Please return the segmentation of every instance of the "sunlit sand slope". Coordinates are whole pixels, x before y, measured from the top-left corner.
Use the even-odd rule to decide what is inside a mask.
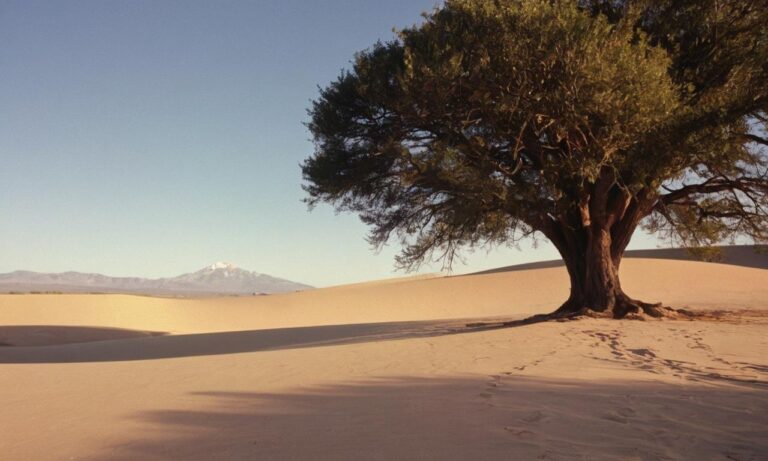
[[[589,319],[502,329],[467,328],[468,318],[514,318],[555,309],[567,294],[567,276],[562,268],[362,284],[268,297],[173,299],[111,295],[0,295],[0,367],[0,458],[4,460],[133,460],[286,459],[463,460],[467,459],[640,460],[673,459],[768,460],[768,270],[682,261],[626,260],[621,267],[625,290],[636,297],[680,307],[741,310],[738,316],[718,321],[617,321]]]
[[[534,270],[387,282],[382,284],[357,284],[282,295],[190,299],[149,297],[125,295],[0,295],[0,325],[33,325],[106,327],[172,333],[225,331],[320,325],[488,317],[515,317],[552,311],[568,296],[568,279],[564,267]],[[650,301],[662,301],[671,306],[715,309],[722,308],[768,308],[768,271],[728,265],[684,261],[629,259],[622,264],[622,280],[625,290],[634,297]]]

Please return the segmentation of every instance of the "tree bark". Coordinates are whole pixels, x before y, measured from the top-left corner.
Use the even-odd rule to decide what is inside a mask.
[[[641,220],[652,210],[657,198],[652,192],[643,191],[633,196],[625,189],[616,187],[612,171],[603,172],[593,188],[579,199],[578,207],[559,216],[543,215],[532,222],[531,226],[542,232],[556,247],[565,263],[570,279],[570,294],[568,300],[550,316],[566,317],[590,313],[622,318],[631,315],[643,314],[660,318],[671,311],[659,304],[652,304],[632,299],[622,289],[619,276],[619,268],[624,252]]]
[[[585,227],[576,231],[563,230],[574,235],[560,242],[567,244],[556,245],[564,260],[569,274],[571,285],[570,295],[567,301],[555,312],[555,316],[572,316],[591,312],[599,313],[617,318],[623,318],[631,314],[645,314],[655,317],[661,317],[664,311],[660,304],[652,304],[632,299],[622,291],[619,277],[618,268],[624,248],[620,248],[621,254],[614,254],[611,231],[606,227],[595,226],[593,222],[589,227]]]

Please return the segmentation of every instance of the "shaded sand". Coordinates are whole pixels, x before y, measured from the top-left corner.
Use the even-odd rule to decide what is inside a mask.
[[[326,459],[506,459],[655,460],[659,459],[768,460],[768,270],[680,261],[628,260],[621,267],[625,289],[634,296],[682,307],[743,310],[739,315],[718,321],[621,321],[587,319],[503,329],[474,329],[464,326],[476,318],[513,318],[554,309],[567,293],[567,278],[561,268],[347,286],[279,296],[188,300],[108,295],[0,295],[0,332],[21,345],[24,329],[70,327],[64,341],[53,339],[37,347],[0,347],[0,456],[3,460]],[[109,341],[72,343],[78,334],[84,340],[96,337]],[[114,327],[116,336],[98,336]],[[150,332],[172,332],[165,336],[148,336]]]
[[[12,326],[0,325],[0,346],[42,346],[77,343],[117,340],[122,339],[153,336],[158,336],[165,333],[146,331],[130,330],[119,328],[91,327],[37,325],[27,326]]]

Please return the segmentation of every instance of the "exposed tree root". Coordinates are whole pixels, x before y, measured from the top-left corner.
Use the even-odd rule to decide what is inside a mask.
[[[616,299],[613,308],[600,311],[585,307],[576,308],[571,298],[558,309],[552,313],[535,315],[522,319],[506,321],[467,323],[467,327],[482,329],[491,329],[521,326],[554,321],[563,322],[585,318],[640,320],[661,320],[665,319],[674,320],[718,320],[731,317],[732,311],[693,311],[685,309],[677,309],[657,303],[649,303],[633,299],[622,293]]]
[[[626,315],[623,319],[628,320],[677,320],[726,322],[740,324],[746,322],[768,324],[768,315],[764,311],[742,310],[708,310],[694,311],[683,309],[675,309],[655,304],[653,305],[662,315],[652,317],[644,312]],[[524,326],[546,322],[561,322],[576,321],[589,318],[610,319],[617,319],[612,313],[598,312],[588,309],[584,309],[578,312],[555,312],[548,314],[540,314],[518,320],[487,322],[475,322],[464,325],[475,330],[486,330]]]
[[[607,309],[595,309],[585,302],[574,302],[571,298],[567,301],[557,310],[548,316],[551,320],[584,316],[598,318],[631,319],[641,320],[652,318],[670,318],[674,319],[695,317],[695,313],[682,309],[676,309],[662,305],[662,303],[648,303],[631,298],[621,292]]]
[[[660,303],[648,303],[633,299],[625,295],[621,295],[617,300],[612,312],[614,318],[618,319],[623,318],[644,315],[654,318],[668,317],[676,312],[672,309],[664,306]]]

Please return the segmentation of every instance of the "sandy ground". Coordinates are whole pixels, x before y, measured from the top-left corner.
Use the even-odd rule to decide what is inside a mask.
[[[0,460],[319,459],[491,459],[768,460],[768,270],[681,261],[627,260],[622,265],[623,284],[631,296],[681,307],[740,310],[739,315],[720,321],[617,321],[589,319],[502,329],[467,328],[474,319],[517,318],[554,309],[567,294],[567,278],[562,268],[361,284],[278,296],[187,300],[113,295],[0,295],[0,438]]]

